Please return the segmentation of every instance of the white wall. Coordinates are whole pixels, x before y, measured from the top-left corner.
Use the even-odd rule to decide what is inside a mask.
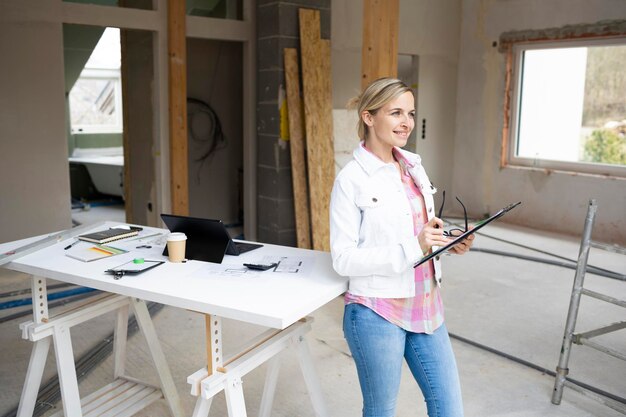
[[[0,3],[0,211],[0,242],[8,241],[71,227],[69,173],[65,122],[64,73],[62,56],[62,28],[60,23],[48,22],[37,20],[24,21],[23,14],[11,12],[11,5]]]
[[[153,57],[155,74],[152,86],[154,147],[148,152],[146,147],[143,155],[153,158],[155,173],[154,188],[151,184],[152,172],[142,177],[144,189],[150,195],[153,211],[147,215],[147,223],[153,222],[154,214],[169,211],[169,154],[167,104],[167,0],[152,0],[154,11],[80,4],[58,0],[0,0],[0,242],[66,228],[71,226],[69,172],[67,160],[66,119],[64,89],[62,23],[98,26],[112,26],[126,29],[151,31],[154,35]],[[254,133],[254,102],[251,98],[256,90],[255,71],[254,24],[256,3],[251,0],[244,0],[246,21],[231,22],[214,20],[208,25],[200,17],[188,18],[187,32],[189,36],[244,42],[243,63],[240,55],[236,64],[245,71],[244,86],[244,107],[243,142],[248,146],[243,149],[246,167],[245,176],[246,236],[253,239],[256,234],[256,198],[254,194],[256,185],[256,148],[250,132]],[[138,201],[135,208],[140,210],[145,209],[145,201]],[[216,94],[225,94],[216,88]],[[242,117],[238,112],[234,117]]]
[[[599,206],[594,235],[594,239],[626,244],[626,181],[593,176],[513,168],[500,169],[499,162],[503,121],[505,58],[492,44],[504,31],[546,29],[572,24],[593,23],[600,21],[626,17],[626,0],[463,0],[460,53],[458,72],[458,92],[454,149],[454,191],[464,196],[464,202],[474,216],[493,211],[508,203],[522,199],[523,205],[509,216],[508,221],[541,229],[577,234],[581,233],[589,198],[597,198]]]
[[[457,64],[459,52],[459,40],[461,0],[400,0],[399,41],[398,54],[418,55],[419,59],[419,79],[416,123],[417,135],[417,151],[421,156],[430,178],[440,190],[451,189],[453,148],[455,129]],[[354,148],[358,142],[355,127],[356,117],[354,113],[343,110],[347,101],[360,92],[360,76],[363,10],[362,1],[346,0],[332,0],[331,44],[333,85],[333,96],[336,160],[338,166],[345,164],[347,150]],[[426,119],[426,140],[421,140],[421,129],[422,119]]]

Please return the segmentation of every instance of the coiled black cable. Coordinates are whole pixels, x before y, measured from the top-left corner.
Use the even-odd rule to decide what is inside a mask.
[[[204,163],[210,160],[218,150],[225,148],[227,144],[220,120],[213,108],[206,102],[197,98],[187,97],[188,106],[187,110],[188,122],[188,134],[190,139],[204,147],[203,151],[195,160],[200,163],[197,170],[197,181],[200,182],[200,173]],[[208,118],[208,132],[204,135],[200,135],[195,122],[200,114]]]

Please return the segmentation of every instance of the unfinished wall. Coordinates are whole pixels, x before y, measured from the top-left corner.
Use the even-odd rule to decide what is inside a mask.
[[[153,90],[155,83],[153,63],[153,44],[155,33],[146,31],[122,30],[121,39],[123,46],[122,71],[124,123],[125,171],[125,188],[126,199],[125,206],[127,221],[139,224],[150,225],[156,225],[160,223],[159,213],[154,209],[156,183],[155,178],[155,154],[159,153],[155,146],[155,135],[153,105]]]
[[[189,208],[191,216],[218,219],[223,220],[226,224],[241,223],[243,219],[243,177],[243,123],[242,44],[237,42],[228,42],[188,38],[187,43],[187,95],[208,104],[213,110],[220,121],[224,136],[224,142],[217,145],[215,152],[202,161],[201,159],[215,143],[209,134],[211,125],[207,109],[196,103],[187,102],[187,112],[193,116],[188,121],[189,139],[188,143],[189,155]]]
[[[2,59],[0,72],[0,243],[71,227],[70,194],[67,141],[65,122],[64,78],[61,24],[30,19],[26,22],[23,14],[10,12],[11,5],[0,4],[0,55]]]
[[[597,198],[599,206],[594,235],[596,240],[626,244],[626,181],[592,176],[514,168],[499,169],[503,115],[505,58],[492,43],[498,40],[501,33],[514,30],[543,29],[573,24],[591,23],[626,16],[626,2],[619,0],[513,0],[505,1],[483,0],[463,0],[460,56],[458,76],[458,103],[456,119],[457,128],[454,146],[454,191],[462,196],[468,209],[475,216],[494,211],[508,203],[522,199],[523,205],[508,217],[508,221],[541,229],[576,234],[581,233],[589,198]]]
[[[258,241],[296,246],[296,237],[290,154],[288,141],[280,138],[280,120],[278,100],[281,86],[285,87],[283,49],[288,47],[300,50],[298,11],[300,7],[320,10],[321,20],[321,37],[327,40],[330,36],[330,0],[304,0],[278,1],[265,0],[257,2],[257,87],[258,191],[257,215],[258,219]]]
[[[418,97],[416,122],[417,136],[416,152],[422,156],[424,165],[431,179],[440,190],[449,189],[452,183],[451,159],[455,133],[454,116],[456,112],[456,88],[461,4],[461,0],[443,0],[434,2],[427,0],[400,0],[399,38],[398,54],[417,55],[419,60]],[[345,0],[332,0],[332,43],[333,96],[336,161],[338,166],[343,166],[358,142],[355,126],[356,114],[345,110],[346,101],[359,93],[361,54],[363,7],[361,1]],[[426,139],[421,139],[422,119],[426,119]]]

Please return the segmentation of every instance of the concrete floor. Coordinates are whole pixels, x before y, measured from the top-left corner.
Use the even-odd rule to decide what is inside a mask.
[[[444,297],[447,325],[451,333],[507,353],[550,370],[556,368],[574,274],[573,270],[478,252],[472,252],[464,256],[444,257]],[[551,405],[553,377],[454,339],[453,345],[459,366],[466,416],[563,416],[572,417],[595,416],[617,417],[624,415],[566,387],[560,406]],[[343,299],[337,298],[313,314],[315,321],[308,339],[330,414],[339,417],[361,415],[361,399],[355,368],[341,330]],[[186,383],[186,377],[202,367],[205,358],[203,317],[192,312],[166,307],[153,318],[187,414],[191,415],[195,402]],[[18,404],[32,344],[21,339],[18,326],[24,319],[0,323],[0,339],[3,353],[0,362],[0,416]],[[619,396],[626,397],[626,363],[584,347],[574,346],[569,367],[571,377]],[[273,416],[314,416],[293,351],[284,353]],[[501,223],[485,228],[486,235],[498,237],[576,259],[579,242],[577,238],[547,233]],[[581,332],[625,319],[623,309],[600,301],[583,298],[577,328]],[[113,316],[109,314],[73,329],[73,345],[76,357],[88,350],[113,330]],[[420,392],[405,365],[398,402],[397,417],[426,416],[425,405]],[[130,375],[156,383],[156,376],[147,357],[147,346],[138,332],[129,342],[127,370]],[[233,349],[265,329],[260,327],[224,320],[224,350]],[[249,416],[258,413],[265,371],[264,366],[250,373],[244,380],[244,390]],[[80,382],[81,394],[87,394],[112,380],[112,361],[110,357]],[[626,300],[626,282],[587,274],[586,287]],[[626,274],[626,263],[623,255],[592,250],[590,264]],[[0,293],[29,287],[27,277],[0,269]],[[477,239],[476,246],[536,256],[540,255],[483,235]],[[626,351],[626,330],[598,338],[602,343],[622,352]],[[155,417],[170,415],[163,399],[136,415]],[[227,416],[224,397],[222,393],[214,399],[210,416]],[[52,348],[44,379],[56,373]]]

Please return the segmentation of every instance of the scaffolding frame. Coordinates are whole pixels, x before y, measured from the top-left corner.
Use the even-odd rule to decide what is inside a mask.
[[[554,388],[552,396],[552,403],[558,406],[561,402],[564,385],[601,402],[611,408],[626,414],[626,404],[596,393],[568,381],[567,376],[569,372],[568,365],[572,344],[583,345],[622,360],[626,361],[626,354],[591,340],[593,338],[626,328],[626,321],[622,321],[581,333],[574,333],[579,310],[581,296],[584,295],[622,307],[626,309],[626,301],[614,297],[589,290],[583,287],[590,249],[592,247],[626,255],[626,249],[615,245],[608,245],[592,241],[591,235],[597,210],[597,204],[595,199],[590,199],[584,227],[573,285],[560,355],[556,373]]]

